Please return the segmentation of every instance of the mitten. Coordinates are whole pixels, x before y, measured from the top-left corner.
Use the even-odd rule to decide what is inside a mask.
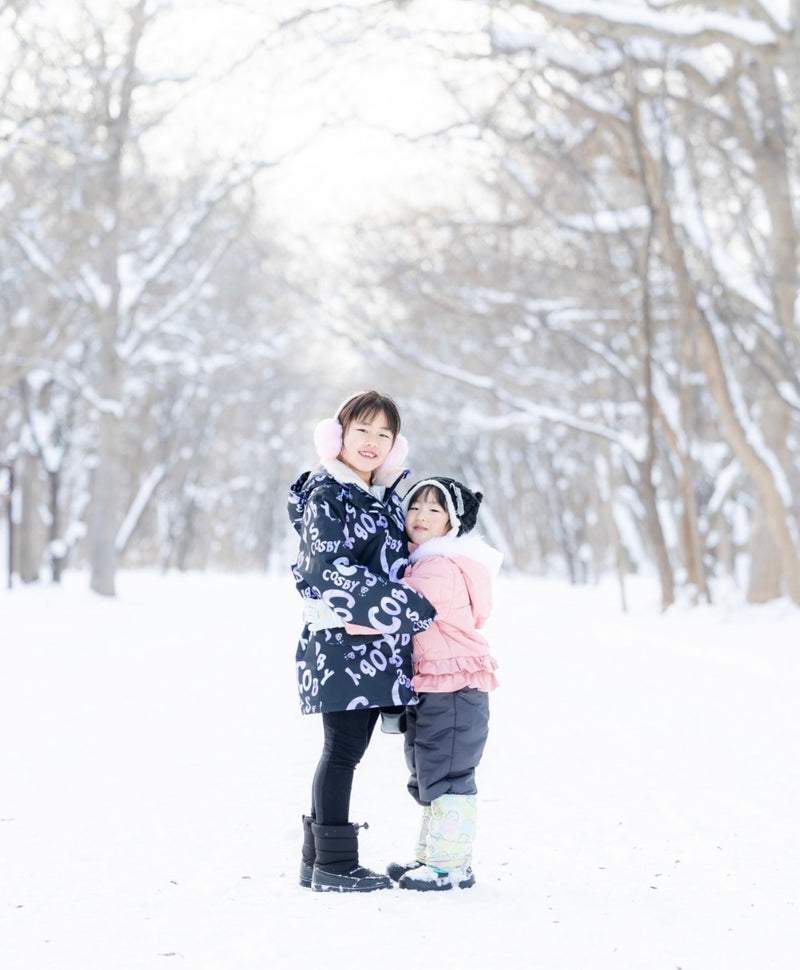
[[[323,600],[319,598],[308,598],[304,600],[303,613],[304,623],[314,632],[324,629],[344,626],[343,621],[333,609]]]

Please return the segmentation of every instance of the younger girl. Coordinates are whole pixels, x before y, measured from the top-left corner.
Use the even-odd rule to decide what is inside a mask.
[[[408,707],[404,749],[411,774],[407,789],[423,809],[414,860],[406,865],[391,863],[386,872],[402,888],[422,891],[472,887],[475,881],[471,863],[476,816],[476,771],[487,739],[489,714],[488,692],[498,686],[494,671],[498,667],[480,630],[489,616],[492,603],[492,579],[499,571],[502,555],[479,538],[468,534],[474,526],[483,495],[450,478],[436,477],[413,484],[403,502],[406,532],[411,542],[410,564],[402,581],[420,593],[437,609],[434,624],[413,636],[413,686],[419,697],[418,704]]]

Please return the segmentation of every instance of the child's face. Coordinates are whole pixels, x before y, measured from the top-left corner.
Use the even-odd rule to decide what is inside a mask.
[[[450,521],[448,512],[434,497],[426,497],[420,498],[414,497],[406,514],[405,525],[408,538],[415,543],[419,544],[429,539],[443,536],[450,531]]]
[[[372,417],[353,421],[344,432],[341,452],[339,456],[340,460],[354,471],[368,484],[371,480],[372,474],[385,460],[394,442],[394,438],[385,415],[381,410]]]

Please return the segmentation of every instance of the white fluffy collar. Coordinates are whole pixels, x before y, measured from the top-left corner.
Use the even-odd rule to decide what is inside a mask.
[[[341,484],[347,484],[354,485],[378,499],[383,500],[387,487],[403,473],[399,470],[392,471],[391,480],[382,480],[379,468],[375,474],[376,480],[370,487],[348,466],[336,458],[326,459],[321,460],[321,466]]]
[[[427,556],[444,556],[448,558],[459,556],[471,559],[485,566],[489,572],[491,576],[496,576],[499,572],[503,556],[500,552],[487,544],[482,537],[471,533],[459,537],[451,532],[443,536],[430,539],[417,546],[410,554],[410,561],[413,563]]]

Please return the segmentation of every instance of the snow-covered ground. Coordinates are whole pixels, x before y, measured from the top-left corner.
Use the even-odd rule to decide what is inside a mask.
[[[265,970],[272,968],[526,968],[536,970],[797,970],[800,962],[800,611],[784,602],[760,608],[732,606],[658,613],[656,588],[644,583],[633,589],[631,613],[621,614],[614,586],[573,589],[554,581],[501,578],[489,632],[503,685],[493,696],[491,736],[479,775],[479,824],[475,855],[476,888],[447,893],[316,894],[297,886],[300,826],[320,745],[320,719],[300,716],[295,699],[293,655],[300,615],[287,576],[121,574],[115,601],[92,596],[85,576],[69,574],[62,586],[0,589],[0,965],[6,970]],[[352,819],[371,823],[361,837],[362,860],[377,868],[408,856],[418,813],[407,793],[400,737],[377,734],[356,776]]]

